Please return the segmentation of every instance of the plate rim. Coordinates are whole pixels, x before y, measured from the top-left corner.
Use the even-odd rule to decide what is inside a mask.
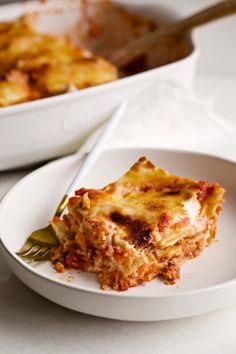
[[[161,295],[159,294],[150,294],[140,295],[130,294],[127,292],[120,292],[109,290],[108,292],[101,289],[87,289],[71,283],[65,283],[47,276],[39,273],[27,263],[14,253],[10,251],[3,241],[1,236],[2,232],[0,223],[0,246],[4,249],[8,256],[17,263],[17,265],[22,267],[33,275],[60,286],[79,291],[92,294],[105,296],[120,297],[128,299],[163,298],[177,298],[185,296],[197,295],[204,293],[208,293],[227,288],[236,284],[236,277],[227,281],[201,288],[182,291],[181,290],[177,293]],[[147,151],[157,152],[176,153],[200,156],[221,161],[236,167],[236,162],[215,155],[181,149],[171,149],[140,146],[138,147],[128,147],[108,148],[104,149],[101,153],[109,151],[123,151],[121,150],[137,151],[144,149]],[[1,218],[1,213],[7,200],[16,189],[29,178],[30,178],[40,173],[48,168],[52,168],[67,161],[76,159],[77,157],[79,162],[83,157],[77,153],[72,155],[71,155],[51,161],[29,173],[18,181],[3,197],[0,202],[0,220]]]

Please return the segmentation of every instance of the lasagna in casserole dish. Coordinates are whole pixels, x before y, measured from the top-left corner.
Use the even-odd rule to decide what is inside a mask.
[[[85,49],[75,47],[69,39],[36,32],[31,26],[30,17],[25,16],[17,20],[10,22],[4,22],[0,23],[0,107],[3,107],[32,100],[60,94],[74,90],[81,89],[115,80],[118,76],[116,67],[106,60]]]
[[[141,157],[123,177],[101,189],[80,189],[75,192],[75,196],[71,197],[68,204],[68,213],[61,219],[54,217],[51,223],[62,245],[55,251],[52,261],[57,271],[61,272],[66,268],[73,268],[83,271],[93,272],[97,274],[102,288],[122,291],[158,277],[164,280],[168,284],[174,284],[180,277],[180,266],[187,260],[198,256],[204,248],[211,244],[216,235],[217,221],[224,198],[224,190],[216,183],[212,184],[206,181],[197,181],[172,175],[156,166],[145,157]]]

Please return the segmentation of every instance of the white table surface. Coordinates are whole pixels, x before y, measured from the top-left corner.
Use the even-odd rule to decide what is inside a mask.
[[[152,354],[156,353],[195,354],[216,354],[221,352],[225,354],[236,354],[236,299],[235,305],[207,314],[191,318],[169,321],[149,323],[137,323],[113,321],[80,314],[63,308],[47,300],[30,290],[14,276],[0,256],[0,354],[25,354],[78,353],[82,354],[93,353]],[[196,82],[196,91],[201,97],[211,96],[215,102],[215,111],[229,120],[236,120],[236,75],[234,62],[233,55],[236,51],[230,51],[232,44],[236,41],[226,41],[229,35],[235,39],[236,27],[232,20],[227,20],[219,25],[210,25],[207,30],[200,30],[197,38],[200,43],[202,50]],[[0,173],[0,199],[8,189],[22,177],[30,171],[29,169],[15,172]],[[176,0],[172,5],[178,7],[182,6],[183,14],[189,13],[189,11],[213,2],[213,0]],[[217,41],[211,44],[211,54],[207,49],[212,36],[216,36],[215,29],[224,48],[216,58],[218,47]],[[225,57],[225,53],[231,54]]]

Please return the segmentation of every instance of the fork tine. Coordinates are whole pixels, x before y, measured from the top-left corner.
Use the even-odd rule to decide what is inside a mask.
[[[32,247],[30,251],[29,251],[25,254],[21,255],[21,258],[28,258],[26,259],[30,258],[38,253],[42,247],[41,245],[36,244],[35,243],[33,247]]]
[[[28,248],[25,249],[21,251],[15,253],[17,254],[17,255],[21,257],[25,255],[32,250],[35,246],[35,244],[31,243],[30,243],[28,247]]]
[[[29,259],[35,260],[34,259],[35,257],[39,257],[43,255],[44,255],[45,252],[48,251],[49,248],[45,246],[41,246],[36,252],[28,254],[26,257]]]
[[[42,254],[42,255],[34,257],[33,260],[34,261],[42,261],[49,260],[54,254],[54,253],[51,248],[48,248],[47,251]]]
[[[41,245],[34,243],[30,242],[30,244],[28,244],[28,247],[22,251],[16,253],[17,255],[23,259],[28,260],[37,261],[41,261],[50,259],[54,253],[52,249],[52,247],[48,247],[48,245]]]
[[[44,257],[50,250],[50,248],[45,248],[45,250],[39,255],[36,257]]]

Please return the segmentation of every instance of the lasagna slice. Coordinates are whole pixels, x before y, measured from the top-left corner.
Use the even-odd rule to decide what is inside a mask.
[[[75,192],[75,196],[71,197],[68,203],[68,213],[61,219],[54,217],[51,223],[57,235],[61,241],[61,245],[56,251],[52,261],[57,271],[62,271],[66,268],[73,268],[84,271],[97,273],[102,289],[126,290],[157,277],[161,277],[167,284],[174,284],[180,277],[180,266],[187,260],[198,256],[205,247],[212,243],[215,237],[218,215],[222,208],[224,190],[217,183],[211,184],[205,181],[195,181],[191,179],[174,176],[156,166],[145,157],[141,157],[123,177],[101,189],[80,189]]]

